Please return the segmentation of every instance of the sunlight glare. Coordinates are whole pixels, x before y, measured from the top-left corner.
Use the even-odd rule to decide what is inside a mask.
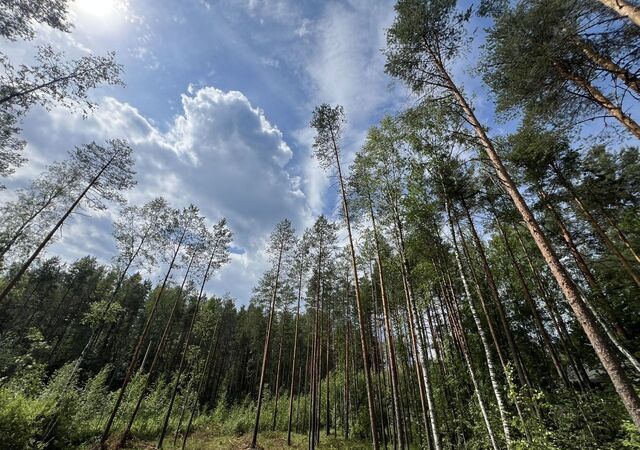
[[[111,18],[117,12],[117,0],[77,0],[75,5],[79,13],[104,20]]]

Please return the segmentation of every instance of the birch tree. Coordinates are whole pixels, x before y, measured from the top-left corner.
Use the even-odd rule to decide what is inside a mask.
[[[71,163],[80,174],[81,179],[85,184],[84,188],[79,192],[75,194],[75,199],[50,230],[43,238],[37,247],[4,287],[0,295],[0,302],[3,302],[14,287],[33,262],[40,254],[69,217],[81,203],[95,209],[105,209],[107,201],[123,202],[122,191],[129,189],[135,185],[133,166],[132,149],[124,140],[111,140],[104,146],[93,143],[78,147],[71,153]]]
[[[456,11],[456,1],[450,1],[434,3],[420,0],[400,0],[396,6],[397,16],[387,35],[387,72],[405,81],[415,91],[423,96],[423,101],[437,105],[445,112],[463,117],[475,136],[479,146],[488,158],[497,176],[520,214],[561,290],[597,354],[635,425],[640,429],[640,400],[605,334],[590,311],[577,287],[555,252],[546,236],[497,152],[493,143],[463,92],[453,79],[448,67],[459,54],[464,37],[464,25],[470,13]]]

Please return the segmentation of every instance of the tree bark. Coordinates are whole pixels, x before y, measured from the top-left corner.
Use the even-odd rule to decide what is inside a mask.
[[[193,329],[199,310],[199,308],[204,296],[204,288],[209,276],[209,273],[218,249],[219,241],[215,242],[211,251],[211,255],[208,261],[207,266],[202,277],[202,281],[195,305],[193,313],[186,336],[176,378],[167,410],[164,419],[163,425],[157,445],[158,449],[162,448],[163,442],[166,435],[169,420],[178,389],[181,376],[185,367],[186,357]],[[126,438],[126,434],[122,437]]]
[[[633,256],[637,263],[640,263],[640,256],[634,249],[626,235],[623,231],[614,220],[604,209],[600,208],[602,214],[616,232],[621,241],[628,250]]]
[[[182,294],[190,272],[196,254],[194,253],[190,260],[177,295],[164,328],[160,339],[156,348],[152,362],[147,374],[144,387],[141,391],[136,404],[125,429],[122,436],[127,436],[130,432],[142,402],[147,393],[157,366],[159,362],[160,356],[164,350],[165,344],[173,323],[173,318],[178,305],[182,299]],[[142,372],[146,355],[140,368]]]
[[[100,439],[99,447],[103,448],[109,435],[114,420],[118,410],[124,397],[125,392],[131,380],[143,343],[146,338],[151,322],[155,315],[156,310],[165,288],[186,234],[188,228],[184,228],[174,252],[159,292],[155,299],[148,317],[138,340],[129,364],[115,404]],[[126,440],[127,436],[123,436],[123,439]]]
[[[600,53],[587,42],[579,37],[575,37],[574,41],[580,50],[593,62],[605,70],[609,72],[637,93],[640,93],[640,80],[627,69],[621,67],[611,59],[608,55],[604,55]]]
[[[198,387],[197,387],[194,401],[187,426],[183,436],[182,445],[182,450],[185,448],[187,439],[189,435],[193,419],[198,406],[200,397],[207,382],[206,378],[212,374],[207,374],[211,357],[217,349],[219,339],[221,331],[221,327],[224,311],[222,311],[221,316],[217,322],[215,332],[212,334],[207,354],[202,373],[198,382]],[[175,447],[178,435],[179,434],[180,422],[179,422],[174,435],[173,446]],[[188,394],[185,400],[185,405],[188,398]]]
[[[453,244],[454,253],[459,274],[461,278],[466,298],[483,347],[487,364],[489,375],[500,417],[507,449],[511,448],[511,432],[509,424],[509,419],[495,371],[493,357],[491,353],[484,329],[474,305],[473,301],[462,264],[460,252],[457,243],[453,222],[447,201],[446,207]],[[473,371],[468,361],[467,363],[471,377]],[[488,431],[491,438],[492,431],[489,424],[487,424]],[[478,400],[481,402],[480,394],[477,392]],[[495,437],[491,440],[495,448]],[[478,390],[473,377],[474,388]],[[465,359],[470,358],[465,353]]]
[[[293,406],[294,390],[295,374],[297,354],[298,334],[300,311],[301,293],[302,285],[303,271],[301,267],[299,274],[297,303],[294,336],[294,340],[291,369],[291,377],[289,393],[289,407],[288,420],[287,441],[287,445],[291,446],[292,420]],[[298,398],[302,393],[298,392]]]
[[[542,317],[530,290],[523,275],[522,270],[514,254],[508,237],[496,213],[492,211],[497,226],[505,246],[506,252],[515,270],[519,282],[523,289],[525,299],[531,311],[534,323],[551,358],[555,369],[559,378],[566,387],[571,389],[571,385],[552,340],[544,325]]]
[[[258,394],[256,416],[252,438],[251,448],[256,448],[257,439],[262,402],[263,389],[270,345],[271,332],[275,310],[275,305],[277,296],[278,284],[284,246],[284,242],[282,242],[279,250],[278,259],[276,270],[276,275],[272,292],[267,329],[263,351],[262,364],[260,375],[259,388]]]
[[[601,361],[623,403],[636,427],[640,429],[640,400],[631,382],[625,373],[619,359],[615,354],[592,312],[587,306],[577,287],[555,253],[542,229],[525,201],[496,151],[490,139],[468,103],[451,78],[440,60],[436,58],[436,63],[439,64],[441,73],[445,78],[453,95],[459,104],[477,136],[500,180],[521,216],[560,288],[585,332],[598,357]],[[640,138],[640,126],[636,135]]]
[[[319,247],[317,270],[317,274],[315,298],[314,312],[313,341],[311,353],[311,357],[309,362],[310,378],[310,395],[311,399],[309,427],[309,437],[308,441],[310,450],[314,450],[317,444],[317,438],[316,431],[318,418],[317,414],[318,404],[318,391],[317,387],[319,374],[317,365],[319,350],[319,336],[320,320],[319,316],[321,297],[321,286],[322,278],[321,274],[322,256],[322,241]]]
[[[599,0],[602,4],[609,8],[622,17],[626,17],[634,23],[635,25],[640,27],[640,8],[631,4],[625,0]]]
[[[365,336],[365,326],[364,309],[362,304],[357,264],[353,239],[346,191],[341,169],[338,148],[332,131],[333,146],[341,193],[343,209],[347,228],[349,243],[349,248],[351,259],[355,290],[357,312],[358,316],[361,348],[362,353],[368,406],[372,444],[373,450],[379,450],[379,446],[372,388],[370,368],[370,357]]]
[[[556,62],[555,66],[559,74],[566,79],[574,83],[587,94],[589,98],[602,108],[606,110],[608,114],[615,118],[635,136],[640,139],[640,125],[636,122],[618,106],[616,105],[608,98],[595,86],[582,76],[570,70],[562,62]],[[613,0],[617,2],[622,0]]]
[[[425,346],[421,335],[417,332],[416,321],[418,316],[413,289],[410,278],[408,261],[406,255],[402,225],[396,205],[394,204],[394,213],[395,225],[401,262],[401,271],[403,278],[406,294],[409,328],[413,350],[416,360],[416,370],[419,384],[421,388],[420,397],[425,429],[425,432],[428,436],[430,429],[433,436],[433,444],[435,450],[441,450],[440,438],[437,423],[433,398],[426,361],[422,351]]]
[[[598,236],[608,249],[615,255],[626,271],[636,284],[640,288],[640,278],[624,255],[611,239],[607,235],[605,230],[601,226],[578,195],[570,181],[565,177],[557,166],[551,165],[552,169],[563,187],[568,191],[580,211],[584,216],[592,227]]]
[[[284,335],[284,312],[282,315],[278,353],[276,374],[275,391],[275,396],[273,418],[272,429],[274,432],[276,428],[277,418],[278,404],[280,388],[280,379],[282,360],[282,347]]]
[[[117,150],[91,180],[85,188],[41,242],[36,249],[4,288],[0,294],[0,303],[2,303],[33,262],[39,255],[65,221],[83,199],[89,191],[95,184],[105,171],[111,164],[119,153]]]
[[[489,265],[484,250],[484,246],[478,234],[466,202],[462,198],[461,202],[472,234],[472,237],[481,260],[488,286],[490,292],[495,304],[503,331],[507,339],[507,343],[520,381],[521,386],[531,387],[520,357],[511,328],[508,322],[505,309],[499,294],[492,271]]]
[[[392,395],[392,403],[395,419],[394,423],[395,429],[395,434],[398,439],[398,445],[401,449],[405,446],[402,437],[402,417],[400,408],[399,387],[395,348],[392,328],[390,320],[390,315],[384,273],[380,252],[380,246],[377,225],[373,211],[371,198],[369,196],[369,210],[374,236],[374,240],[381,296],[381,301],[383,309],[383,318],[386,350],[388,354],[390,376]]]
[[[571,364],[578,381],[585,392],[590,389],[590,381],[581,359],[577,356],[577,352],[572,342],[564,321],[548,291],[544,285],[544,283],[534,265],[532,259],[519,231],[517,226],[513,223],[513,228],[526,259],[537,288],[557,331],[558,336],[565,350],[565,353]]]

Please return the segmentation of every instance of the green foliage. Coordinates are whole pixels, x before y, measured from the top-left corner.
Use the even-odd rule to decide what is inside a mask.
[[[640,433],[636,427],[629,421],[624,421],[622,425],[625,436],[621,441],[622,447],[632,449],[640,449]]]
[[[43,425],[48,409],[49,405],[37,398],[32,398],[19,390],[15,390],[5,387],[0,387],[0,434],[2,438],[0,441],[0,449],[13,450],[36,448],[41,448],[42,444],[37,443],[36,439]]]

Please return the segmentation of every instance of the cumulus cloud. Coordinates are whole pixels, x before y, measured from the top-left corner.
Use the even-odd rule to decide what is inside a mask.
[[[253,105],[240,91],[224,92],[213,87],[205,87],[197,90],[192,88],[182,96],[182,112],[161,130],[134,107],[113,98],[105,98],[94,115],[85,120],[64,110],[36,111],[28,117],[24,127],[29,145],[29,155],[40,162],[65,158],[65,149],[93,140],[99,141],[112,137],[126,138],[134,147],[138,185],[129,195],[131,203],[141,203],[162,194],[175,207],[181,207],[194,203],[210,221],[216,221],[221,217],[227,217],[233,232],[235,253],[230,264],[211,283],[211,289],[221,294],[228,291],[242,302],[248,300],[252,286],[266,265],[262,247],[273,226],[284,217],[289,217],[298,225],[308,222],[309,211],[300,176],[289,172],[288,165],[293,153],[279,129],[268,120],[263,111]],[[60,241],[51,250],[71,259],[87,253],[94,253],[105,262],[112,256],[114,250],[110,234],[110,217],[99,215],[95,217],[77,216],[70,221]],[[24,181],[32,174],[18,171],[15,179]]]

